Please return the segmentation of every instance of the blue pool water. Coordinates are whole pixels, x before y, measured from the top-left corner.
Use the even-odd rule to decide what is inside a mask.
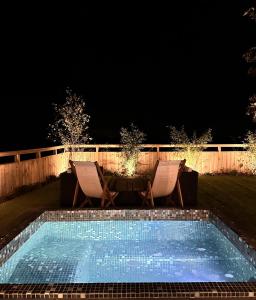
[[[125,282],[205,282],[256,281],[256,270],[222,233],[210,222],[202,221],[87,221],[77,222],[46,222],[8,260],[0,268],[0,283],[72,283]]]

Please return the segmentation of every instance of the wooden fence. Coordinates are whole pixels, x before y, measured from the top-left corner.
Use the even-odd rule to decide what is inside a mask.
[[[0,198],[13,194],[19,187],[45,182],[51,176],[58,176],[69,168],[69,159],[76,160],[97,160],[104,169],[113,172],[120,172],[122,168],[122,154],[120,151],[121,145],[75,145],[71,146],[62,146],[36,149],[5,152],[0,152]],[[143,149],[139,156],[137,173],[145,173],[152,169],[157,159],[169,160],[170,159],[181,159],[186,158],[188,166],[196,170],[201,174],[208,173],[217,173],[234,171],[241,172],[249,171],[245,163],[248,158],[248,152],[244,151],[246,147],[246,144],[211,144],[203,145],[205,150],[193,157],[186,157],[187,153],[179,151],[171,151],[177,148],[182,148],[182,145],[164,145],[149,144],[143,145]]]

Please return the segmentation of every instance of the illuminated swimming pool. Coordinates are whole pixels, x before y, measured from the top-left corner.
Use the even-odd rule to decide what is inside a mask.
[[[147,211],[132,212],[108,210],[110,211],[95,211],[91,215],[87,212],[80,211],[59,213],[53,212],[46,213],[35,221],[0,251],[0,289],[5,284],[31,285],[52,284],[106,284],[174,283],[251,283],[256,284],[256,269],[255,258],[244,254],[242,248],[249,249],[247,245],[219,220],[210,217],[207,211],[200,214],[189,211],[155,211],[152,215]]]
[[[43,224],[0,268],[0,283],[86,283],[133,282],[201,282],[256,281],[256,269],[220,231],[212,223],[205,221],[133,221],[104,221],[48,222]]]

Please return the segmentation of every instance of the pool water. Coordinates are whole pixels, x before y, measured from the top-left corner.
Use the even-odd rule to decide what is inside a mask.
[[[232,281],[240,282],[256,281],[256,269],[218,229],[212,223],[205,221],[102,221],[46,222],[0,267],[0,283],[87,283],[170,282],[228,282]]]

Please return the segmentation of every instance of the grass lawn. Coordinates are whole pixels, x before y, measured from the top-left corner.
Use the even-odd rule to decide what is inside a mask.
[[[248,176],[199,176],[198,203],[198,208],[213,209],[229,223],[235,229],[244,236],[256,247],[256,177]],[[49,184],[8,201],[0,204],[0,236],[4,235],[17,226],[22,223],[28,222],[45,210],[49,209],[53,209],[61,207],[60,200],[60,182],[56,181]]]
[[[201,208],[213,209],[222,217],[241,235],[245,235],[250,242],[256,247],[256,176],[227,176],[222,175],[220,176],[199,176],[198,203],[198,207]]]
[[[0,236],[6,235],[10,231],[14,228],[22,223],[27,223],[25,222],[31,221],[37,216],[45,210],[50,209],[54,209],[60,207],[60,181],[56,181],[46,185],[41,188],[32,191],[0,204]]]

